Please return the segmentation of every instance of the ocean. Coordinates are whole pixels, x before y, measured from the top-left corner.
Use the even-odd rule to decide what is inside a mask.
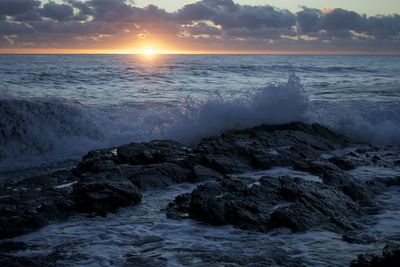
[[[203,137],[221,132],[227,129],[250,127],[263,123],[279,123],[297,120],[320,123],[346,135],[356,141],[393,145],[400,145],[400,56],[331,56],[309,55],[156,55],[152,56],[136,55],[0,55],[0,173],[33,167],[80,159],[88,150],[154,139],[172,139],[184,142],[195,142]]]
[[[331,56],[309,55],[156,55],[152,56],[132,55],[0,55],[0,182],[22,179],[74,167],[89,150],[157,139],[171,139],[186,143],[195,143],[202,138],[223,132],[228,129],[239,129],[253,126],[298,121],[319,123],[347,136],[355,142],[365,142],[388,146],[395,151],[400,144],[400,56]],[[374,199],[384,211],[369,216],[364,228],[365,236],[375,238],[373,243],[352,243],[344,241],[342,234],[321,230],[292,233],[282,227],[266,233],[241,230],[232,226],[212,226],[192,220],[173,220],[165,218],[165,208],[178,194],[191,192],[198,184],[185,183],[171,186],[163,190],[143,191],[142,203],[103,217],[76,215],[62,221],[57,221],[36,231],[10,239],[28,244],[30,249],[18,251],[15,256],[40,257],[57,257],[58,266],[125,266],[127,257],[148,267],[159,258],[167,266],[209,266],[206,262],[235,262],[261,262],[271,256],[282,255],[294,262],[301,262],[308,266],[346,266],[360,253],[381,253],[385,240],[399,240],[400,187],[394,187]],[[364,179],[399,177],[400,168],[370,165],[349,171],[357,178]],[[319,177],[284,167],[276,166],[258,173],[245,173],[244,176],[271,175],[291,175],[311,181],[321,181]],[[54,190],[68,190],[74,183],[57,185]],[[327,157],[347,155],[347,151],[332,151]],[[383,158],[396,155],[384,152]]]

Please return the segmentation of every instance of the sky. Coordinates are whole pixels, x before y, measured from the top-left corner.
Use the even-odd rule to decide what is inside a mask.
[[[142,53],[151,51],[155,53],[257,53],[344,54],[400,54],[400,0],[284,0],[279,1],[263,0],[166,0],[162,1],[144,0],[0,0],[0,53]]]
[[[400,13],[400,0],[237,0],[236,3],[244,5],[270,5],[279,8],[285,8],[291,11],[299,11],[301,6],[304,6],[322,9],[325,8],[331,8],[338,7],[349,10],[358,12],[363,14],[374,15],[384,15],[396,13]],[[187,4],[196,2],[192,0],[166,0],[162,1],[152,0],[136,0],[135,3],[139,6],[143,7],[149,4],[153,4],[165,9],[168,11],[175,11]]]

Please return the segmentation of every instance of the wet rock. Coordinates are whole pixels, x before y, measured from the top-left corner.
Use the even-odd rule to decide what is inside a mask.
[[[310,125],[298,122],[279,125],[264,125],[248,129],[228,131],[222,134],[206,138],[193,145],[184,145],[174,141],[160,140],[144,143],[133,143],[119,147],[92,151],[85,155],[74,170],[46,175],[0,186],[0,238],[12,237],[38,229],[51,221],[64,219],[68,216],[85,212],[103,215],[140,202],[140,190],[158,190],[174,184],[189,182],[193,183],[215,180],[219,182],[203,186],[208,190],[197,189],[191,195],[178,198],[167,210],[169,216],[177,218],[195,217],[213,224],[235,224],[242,228],[258,229],[262,231],[285,225],[294,230],[314,229],[318,223],[324,229],[333,229],[337,231],[353,227],[349,220],[356,214],[362,214],[360,207],[372,206],[373,196],[383,191],[387,186],[397,184],[400,179],[392,178],[386,182],[362,181],[355,179],[343,170],[371,163],[375,154],[381,158],[380,164],[394,165],[400,153],[390,150],[391,156],[383,156],[379,148],[369,147],[354,151],[354,155],[341,156],[331,161],[321,158],[321,154],[346,147],[349,143],[345,138],[317,124]],[[311,187],[307,190],[304,181],[298,180],[296,188],[292,178],[282,178],[281,182],[241,180],[227,180],[230,174],[259,170],[282,166],[298,168],[322,177],[324,185],[306,184]],[[338,205],[338,214],[334,213],[327,200],[322,201],[324,194],[333,196],[333,205]],[[346,212],[343,203],[349,204]],[[361,152],[371,156],[367,159]]]
[[[391,267],[400,266],[400,244],[396,242],[390,242],[385,246],[383,250],[382,255],[368,254],[359,255],[357,260],[355,260],[351,263],[351,267],[379,267],[384,266]]]
[[[293,168],[297,170],[305,171],[321,177],[324,184],[331,186],[342,192],[350,197],[354,200],[365,206],[373,205],[372,197],[384,191],[386,186],[383,182],[371,181],[363,181],[352,176],[328,161],[328,162],[317,160],[315,161],[311,160],[306,161],[299,161],[294,164]]]
[[[382,160],[379,156],[375,155],[374,155],[371,160],[372,162],[376,163],[382,161]]]
[[[100,214],[106,214],[107,212],[114,211],[119,208],[139,203],[141,200],[141,195],[138,188],[125,178],[115,175],[107,175],[103,176],[94,176],[86,177],[78,183],[73,186],[72,196],[79,209],[85,212],[92,212]]]
[[[164,140],[158,140],[147,143],[134,143],[127,145],[122,146],[117,149],[116,154],[116,163],[121,164],[140,165],[153,164],[165,162],[174,162],[182,160],[190,154],[191,150],[182,144],[174,141]]]
[[[54,187],[64,183],[72,183],[76,178],[70,176],[68,172],[65,172],[35,179],[35,178],[16,183],[4,185],[0,188],[1,195],[0,200],[0,238],[7,238],[26,233],[35,230],[48,224],[50,220],[57,218],[64,218],[72,212],[74,206],[69,197],[69,193],[65,190],[61,190]]]
[[[24,250],[28,249],[28,247],[25,243],[21,242],[4,241],[6,242],[0,242],[0,253],[7,253]]]
[[[306,158],[310,159],[318,157],[322,152],[342,147],[346,144],[346,139],[317,124],[309,125],[302,123],[290,123],[281,125],[264,125],[257,127],[243,130],[229,131],[217,136],[202,139],[192,152],[197,154],[198,162],[203,165],[225,174],[246,171],[252,169],[256,169],[269,168],[273,166],[289,166],[293,164],[297,161]],[[271,149],[276,152],[271,154]]]
[[[279,178],[263,177],[257,181],[243,180],[230,180],[226,179],[218,182],[213,182],[201,185],[191,193],[179,197],[167,208],[167,215],[172,218],[176,218],[178,213],[188,213],[190,217],[215,225],[233,224],[243,229],[252,229],[264,232],[280,227],[287,227],[294,231],[317,230],[330,230],[338,232],[355,229],[355,225],[351,222],[354,218],[363,214],[362,208],[350,198],[338,190],[320,183],[307,181],[301,179],[284,176]]]
[[[154,256],[146,256],[138,254],[131,254],[126,256],[126,260],[123,266],[126,267],[151,267],[158,266],[160,267],[167,266],[167,261],[166,259],[156,255]]]
[[[211,180],[216,180],[224,178],[225,176],[218,172],[217,172],[212,169],[205,167],[201,165],[195,165],[193,168],[194,175],[196,180],[196,182],[201,182]]]
[[[187,168],[184,168],[174,163],[170,163],[169,162],[156,164],[134,166],[126,165],[121,168],[128,179],[134,184],[141,189],[145,190],[156,189],[162,189],[173,184],[195,181],[195,178],[191,170]]]
[[[354,164],[350,161],[340,157],[336,156],[329,158],[329,162],[333,163],[335,165],[341,169],[344,170],[350,170],[355,168]]]
[[[30,257],[18,256],[14,256],[0,253],[0,266],[9,267],[24,267],[28,266],[33,267],[44,267],[57,266],[55,262],[50,257],[42,256]]]

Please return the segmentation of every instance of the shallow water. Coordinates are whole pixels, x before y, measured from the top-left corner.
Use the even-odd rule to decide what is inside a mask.
[[[395,187],[376,199],[383,208],[379,214],[366,218],[364,232],[375,237],[376,242],[371,244],[350,244],[343,241],[341,235],[325,231],[312,231],[304,233],[291,233],[286,229],[277,229],[267,234],[257,232],[240,230],[230,226],[211,226],[191,220],[176,221],[166,218],[163,208],[178,195],[192,190],[197,185],[189,184],[183,184],[170,187],[164,191],[144,192],[142,203],[136,206],[123,209],[116,214],[111,214],[105,217],[74,217],[62,223],[54,223],[36,232],[12,239],[27,242],[30,247],[28,251],[18,252],[17,255],[32,256],[52,253],[58,264],[66,266],[122,266],[129,257],[132,262],[148,262],[152,267],[164,262],[169,266],[221,266],[225,263],[234,266],[242,266],[244,262],[265,264],[272,258],[278,264],[303,262],[306,266],[346,266],[361,253],[379,253],[385,244],[384,239],[400,239],[400,224],[398,220],[400,213],[400,187]],[[271,173],[287,174],[293,175],[291,169],[277,168]],[[242,175],[248,177],[255,173]],[[299,175],[296,171],[295,176]]]

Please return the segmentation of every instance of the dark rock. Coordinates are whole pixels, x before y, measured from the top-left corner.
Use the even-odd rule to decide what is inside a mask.
[[[0,239],[7,238],[26,233],[47,225],[50,220],[57,218],[64,218],[72,212],[74,205],[71,201],[67,190],[56,188],[61,184],[72,183],[76,181],[76,177],[72,177],[68,172],[63,173],[56,173],[50,176],[34,178],[12,184],[3,185],[1,189],[0,208]]]
[[[119,208],[139,203],[141,200],[141,195],[137,187],[128,180],[119,176],[113,175],[107,175],[103,176],[94,176],[86,177],[81,181],[73,186],[73,191],[72,196],[79,209],[85,212],[92,212],[100,214],[106,214],[107,212],[114,211]]]
[[[193,168],[194,175],[196,179],[195,181],[197,182],[201,182],[211,180],[216,180],[224,178],[224,175],[220,174],[222,173],[217,172],[212,169],[205,167],[201,165],[195,165]]]
[[[289,166],[302,159],[306,158],[310,159],[315,158],[321,154],[321,152],[339,148],[346,144],[346,139],[317,124],[309,125],[302,123],[290,123],[282,125],[264,125],[250,129],[231,131],[226,132],[218,136],[202,139],[196,147],[193,152],[198,155],[198,162],[203,165],[225,174],[230,173],[240,172],[253,169],[269,168],[273,166]],[[271,153],[271,149],[276,150],[276,153]]]
[[[52,257],[40,256],[33,257],[15,256],[0,253],[0,266],[7,267],[27,267],[25,266],[34,267],[46,267],[57,266],[53,259],[50,258]]]
[[[175,213],[189,213],[190,217],[215,225],[232,224],[244,229],[253,229],[264,232],[277,227],[286,227],[296,231],[302,231],[314,229],[330,230],[338,232],[355,229],[352,219],[363,214],[362,208],[350,198],[341,192],[321,183],[306,181],[301,179],[284,176],[278,178],[264,177],[257,181],[241,180],[225,180],[218,182],[213,182],[201,185],[189,195],[183,195],[167,208],[167,215],[172,218],[180,217]]]
[[[4,241],[6,242],[0,242],[0,253],[7,253],[24,250],[28,249],[28,247],[25,243],[21,242]]]
[[[330,158],[329,157],[329,162],[333,163],[335,165],[343,170],[350,170],[355,168],[351,161],[341,158],[337,156],[335,156]]]
[[[123,266],[124,267],[153,267],[155,266],[160,267],[167,266],[167,261],[166,259],[159,256],[155,256],[151,257],[151,256],[146,257],[143,255],[137,254],[130,254],[126,256],[126,260]]]
[[[374,155],[371,160],[371,161],[375,163],[378,162],[382,161],[382,160],[379,156],[375,155]]]
[[[371,197],[380,193],[385,189],[385,185],[383,181],[382,182],[372,181],[363,181],[355,178],[350,175],[339,168],[335,165],[329,162],[320,161],[300,161],[296,163],[293,167],[294,169],[308,172],[321,177],[324,184],[332,186],[341,191],[345,194],[349,196],[355,201],[359,202],[364,205],[368,206],[372,205],[372,201]]]
[[[122,146],[117,149],[116,163],[121,164],[140,165],[153,164],[167,162],[175,162],[180,161],[187,157],[190,153],[191,149],[179,143],[174,141],[162,140],[158,140],[147,143],[134,143],[127,145]]]
[[[235,224],[242,228],[250,228],[265,231],[273,227],[286,226],[294,230],[314,229],[318,223],[320,228],[340,231],[353,227],[349,220],[356,214],[363,214],[361,208],[372,206],[373,196],[381,192],[389,185],[397,184],[399,180],[395,178],[386,181],[359,181],[344,171],[352,166],[360,166],[371,163],[372,155],[378,154],[384,164],[393,165],[399,154],[393,152],[391,158],[384,157],[379,148],[371,147],[353,152],[359,157],[348,155],[331,161],[321,158],[321,154],[329,151],[346,147],[348,143],[345,138],[320,125],[296,122],[279,125],[263,125],[249,129],[227,131],[219,135],[202,139],[198,144],[188,146],[172,141],[154,141],[147,143],[134,143],[115,148],[90,151],[73,170],[46,175],[0,186],[0,238],[7,238],[33,231],[55,220],[59,220],[78,213],[87,212],[103,215],[129,205],[134,205],[140,202],[141,196],[139,190],[162,189],[173,184],[214,180],[220,182],[204,185],[205,190],[200,187],[187,197],[177,198],[174,204],[167,208],[167,213],[174,218],[194,217],[215,224]],[[261,179],[258,184],[246,179],[239,181],[226,179],[231,173],[239,173],[270,168],[275,166],[286,166],[304,170],[322,177],[324,184],[318,184],[285,178],[270,180]],[[337,215],[326,199],[327,194],[333,198],[332,205],[338,205]],[[371,153],[370,159],[366,159],[360,152]]]
[[[152,189],[162,189],[173,184],[188,182],[194,182],[196,179],[194,175],[190,169],[184,168],[174,163],[158,163],[160,164],[145,165],[133,166],[127,165],[121,166],[122,171],[127,178],[134,184],[141,189],[147,190]]]
[[[357,260],[355,260],[351,263],[351,267],[382,267],[380,266],[395,267],[400,266],[400,244],[396,242],[389,242],[384,248],[381,256],[376,255],[372,254],[367,254],[359,255]]]

